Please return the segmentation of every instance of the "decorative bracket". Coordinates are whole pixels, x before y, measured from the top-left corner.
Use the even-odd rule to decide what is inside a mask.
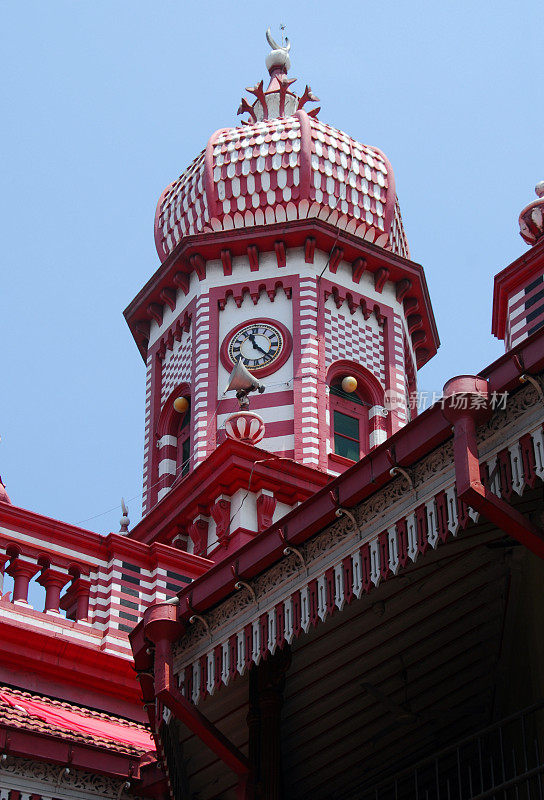
[[[352,512],[345,508],[340,506],[339,499],[339,495],[338,486],[329,491],[329,495],[333,503],[336,507],[335,512],[335,516],[338,518],[345,516],[351,521],[353,528],[353,532],[358,533],[360,538],[361,534],[357,522]]]
[[[413,479],[411,475],[408,470],[400,466],[396,465],[391,468],[389,473],[392,478],[400,474],[405,478],[409,485],[412,490],[415,490]]]
[[[206,619],[200,614],[195,613],[190,616],[188,620],[190,624],[195,624],[196,621],[198,621],[202,624],[206,631],[209,637],[211,638],[211,633],[209,625]]]
[[[533,387],[537,393],[542,403],[544,404],[544,394],[541,386],[538,382],[535,377],[526,373],[524,373],[519,376],[519,381],[522,383],[530,383]]]
[[[284,545],[283,554],[286,556],[293,554],[297,559],[303,568],[307,568],[306,562],[301,552],[298,548],[293,545],[288,543],[283,527],[278,530],[278,532],[281,540]]]
[[[9,752],[11,744],[11,738],[8,734],[6,737],[4,751],[0,757],[0,767],[4,767],[7,763],[9,756]]]
[[[537,393],[542,403],[544,403],[544,394],[541,386],[534,376],[526,372],[525,365],[522,354],[516,354],[511,357],[520,374],[519,379],[520,383],[530,383]]]
[[[338,507],[335,511],[335,517],[340,518],[345,515],[351,522],[353,526],[353,530],[361,536],[361,531],[360,531],[353,513],[346,509],[342,507]]]
[[[257,600],[255,592],[252,586],[247,582],[241,579],[238,574],[238,565],[236,561],[236,564],[232,564],[231,569],[233,576],[235,580],[234,587],[236,590],[240,590],[243,588],[245,588],[255,604],[257,604]]]
[[[115,800],[120,800],[121,795],[130,788],[131,784],[132,783],[128,780],[121,784],[119,788],[117,795],[117,799]]]
[[[392,466],[389,472],[391,477],[395,477],[398,475],[402,475],[406,480],[409,486],[413,490],[415,490],[415,486],[412,474],[412,471],[399,465],[396,461],[396,456],[394,446],[386,450],[386,455]]]

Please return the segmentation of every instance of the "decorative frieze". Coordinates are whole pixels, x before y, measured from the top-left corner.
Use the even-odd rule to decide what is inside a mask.
[[[91,798],[105,798],[119,800],[125,796],[130,784],[126,779],[118,779],[95,773],[88,772],[72,767],[62,770],[58,765],[50,764],[33,759],[23,759],[10,756],[0,767],[0,790],[15,790],[26,796],[46,798],[58,798],[62,800],[91,800]],[[130,797],[136,799],[135,795],[130,793]]]

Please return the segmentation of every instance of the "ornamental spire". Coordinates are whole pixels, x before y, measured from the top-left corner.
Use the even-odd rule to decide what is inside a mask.
[[[266,91],[262,81],[253,87],[247,87],[246,91],[252,94],[257,99],[251,104],[246,98],[242,98],[241,104],[238,110],[238,114],[249,113],[249,119],[243,120],[243,124],[252,124],[263,120],[290,116],[304,107],[307,102],[317,102],[318,98],[313,94],[310,87],[306,86],[301,98],[289,89],[296,79],[286,77],[290,66],[290,59],[289,54],[291,46],[289,39],[285,36],[285,43],[279,46],[273,38],[269,27],[266,32],[266,38],[271,49],[266,58],[266,64],[270,77],[270,82]],[[311,109],[308,114],[315,117],[321,108]],[[282,43],[285,26],[282,25]]]
[[[282,36],[282,46],[278,45],[272,37],[270,26],[266,32],[266,39],[271,48],[271,52],[266,56],[266,66],[271,76],[278,71],[285,74],[290,70],[290,60],[289,53],[291,46],[288,38],[285,38],[285,44],[283,44],[285,26],[281,24]]]
[[[536,184],[535,191],[538,199],[525,207],[519,216],[520,234],[526,243],[533,246],[544,234],[544,180]]]

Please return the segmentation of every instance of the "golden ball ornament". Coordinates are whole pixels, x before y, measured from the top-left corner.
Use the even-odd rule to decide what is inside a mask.
[[[176,412],[183,414],[188,410],[189,404],[188,400],[184,397],[179,397],[174,400],[173,405]]]
[[[343,378],[341,386],[344,392],[349,393],[353,393],[357,388],[357,381],[355,377],[351,376],[347,376]]]

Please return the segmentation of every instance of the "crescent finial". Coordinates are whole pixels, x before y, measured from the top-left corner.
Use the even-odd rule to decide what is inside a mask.
[[[272,37],[271,33],[271,29],[272,28],[268,27],[266,33],[266,37],[267,41],[271,48],[277,50],[277,49],[281,49],[277,44]]]
[[[291,43],[287,37],[285,39],[285,45],[278,45],[272,36],[270,27],[268,27],[266,33],[266,38],[268,43],[273,50],[282,50],[288,53],[291,47]]]

